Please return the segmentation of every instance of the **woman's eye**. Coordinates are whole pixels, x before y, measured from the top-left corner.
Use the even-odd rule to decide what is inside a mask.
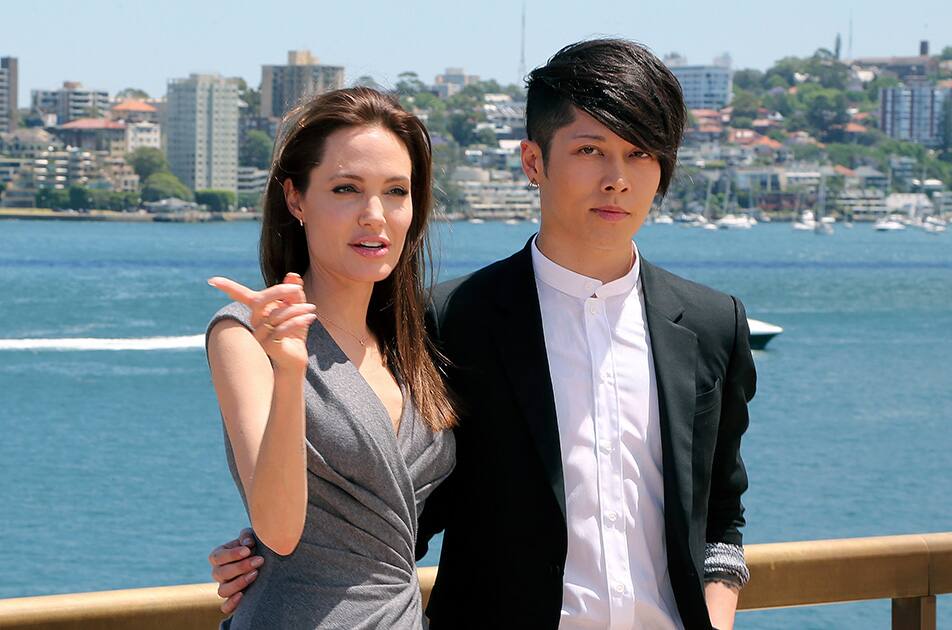
[[[356,192],[356,188],[350,184],[345,185],[340,185],[333,188],[331,192],[338,193],[345,193]]]
[[[395,187],[389,191],[391,195],[392,194],[400,196],[405,196],[409,193],[408,192],[405,188],[401,187]]]

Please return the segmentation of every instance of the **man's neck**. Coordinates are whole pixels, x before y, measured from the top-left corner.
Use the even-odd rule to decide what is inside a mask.
[[[634,262],[634,245],[629,241],[627,246],[599,249],[587,249],[582,246],[559,239],[540,231],[535,244],[544,256],[560,266],[587,277],[596,279],[604,283],[612,282],[626,275],[631,269]]]

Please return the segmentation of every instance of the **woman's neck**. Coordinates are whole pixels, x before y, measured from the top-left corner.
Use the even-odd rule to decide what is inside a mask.
[[[367,323],[367,316],[374,283],[359,283],[339,278],[312,265],[304,277],[304,287],[307,300],[316,306],[320,318],[335,325],[360,338],[366,338],[370,333]]]

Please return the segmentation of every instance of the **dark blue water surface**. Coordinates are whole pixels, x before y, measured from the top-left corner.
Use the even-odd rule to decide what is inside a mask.
[[[746,541],[752,543],[952,530],[952,300],[952,234],[876,233],[863,224],[824,238],[774,224],[747,231],[709,232],[673,226],[646,226],[637,238],[642,255],[674,272],[740,296],[750,316],[785,327],[785,333],[755,355],[760,380],[743,449],[751,480]],[[0,505],[6,569],[0,572],[0,597],[208,581],[207,551],[235,535],[247,521],[225,464],[219,417],[202,350],[122,351],[0,350]],[[256,256],[257,224],[128,224],[7,221],[0,225],[0,338],[150,337],[199,334],[224,299],[204,282],[210,275],[226,275],[246,283],[259,284]],[[436,227],[441,279],[466,273],[520,248],[536,226],[456,223]],[[777,611],[742,613],[738,626],[752,628],[889,628],[888,601]],[[952,624],[952,600],[939,598],[940,627]],[[502,575],[511,558],[499,558]]]

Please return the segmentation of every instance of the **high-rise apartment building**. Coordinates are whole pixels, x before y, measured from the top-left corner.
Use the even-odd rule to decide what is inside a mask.
[[[6,133],[14,131],[18,125],[18,59],[13,57],[1,57],[0,62],[0,133]]]
[[[674,53],[665,57],[665,62],[678,80],[681,86],[685,102],[688,109],[705,109],[718,110],[728,105],[732,97],[732,71],[730,67],[730,57],[726,54],[715,59],[713,65],[687,65],[687,59],[680,55]]]
[[[236,81],[216,75],[191,74],[188,78],[170,80],[168,84],[166,117],[167,123],[167,156],[172,172],[192,190],[214,189],[236,191],[238,160],[238,86]]]
[[[307,97],[344,87],[344,68],[340,66],[322,65],[308,50],[289,51],[287,65],[263,65],[261,85],[261,116],[269,118],[280,118],[290,109]]]
[[[951,106],[952,90],[938,87],[930,82],[922,81],[894,87],[880,89],[880,122],[882,131],[894,139],[916,143],[931,147],[938,146],[942,140],[941,123],[945,107]]]
[[[105,116],[109,112],[110,106],[108,92],[104,90],[86,89],[80,82],[65,81],[60,89],[50,90],[32,90],[32,108],[35,113],[56,115],[56,124],[61,125],[80,118]]]

